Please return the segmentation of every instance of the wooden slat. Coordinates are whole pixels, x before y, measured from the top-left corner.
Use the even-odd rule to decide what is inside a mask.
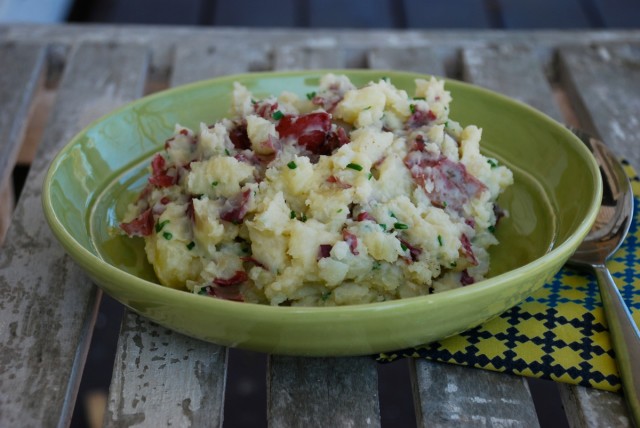
[[[0,135],[2,135],[2,144],[0,144],[0,243],[2,242],[9,226],[14,204],[12,173],[21,146],[22,138],[30,107],[33,101],[45,60],[45,47],[31,44],[15,43],[0,45],[0,64],[4,64],[0,73]]]
[[[554,101],[554,97],[551,88],[543,71],[543,67],[533,51],[527,48],[506,46],[501,48],[485,48],[463,49],[462,53],[463,67],[463,78],[476,84],[502,93],[532,106],[544,112],[557,120],[561,120],[562,116],[560,110]]]
[[[351,0],[347,1],[337,0],[309,0],[309,14],[308,16],[309,26],[313,28],[392,28],[397,26],[400,12],[397,1],[381,0]]]
[[[247,43],[243,45],[240,53],[237,47],[224,44],[215,44],[191,44],[177,47],[170,85],[175,86],[215,77],[232,74],[263,70],[270,66],[268,56],[269,50],[267,46]]]
[[[590,388],[580,387],[561,387],[560,391],[563,403],[569,423],[572,428],[586,428],[609,427],[624,428],[632,426],[630,422],[625,404],[618,394],[613,394],[608,392]]]
[[[108,411],[105,417],[105,426],[124,426],[141,420],[149,426],[221,426],[223,418],[225,381],[226,371],[226,348],[186,337],[161,327],[129,311],[126,310],[118,344],[112,384],[109,393]],[[248,47],[240,52],[229,47],[211,44],[198,46],[186,45],[177,47],[170,87],[227,74],[247,71],[253,63],[265,63],[268,51],[264,49],[259,51]]]
[[[560,78],[574,104],[579,119],[586,129],[598,135],[618,154],[627,157],[636,169],[640,168],[640,145],[637,138],[640,133],[640,120],[637,115],[640,110],[640,43],[619,45],[598,45],[591,47],[562,48],[559,54]]]
[[[273,356],[270,361],[270,374],[268,386],[268,417],[269,425],[275,427],[358,427],[362,426],[373,427],[380,426],[380,416],[377,387],[377,374],[374,361],[370,357],[350,358],[312,358],[278,357]]]
[[[408,28],[450,29],[457,28],[472,29],[487,28],[491,28],[491,21],[486,2],[475,0],[449,0],[445,2],[439,1],[409,0],[404,0],[404,5],[406,20],[406,24]]]
[[[393,70],[403,70],[439,76],[443,76],[446,74],[445,65],[443,59],[444,54],[439,50],[429,46],[420,46],[422,47],[394,48],[389,47],[373,49],[368,54],[368,64],[370,68]]]
[[[519,0],[517,1],[507,0],[500,1],[502,21],[505,28],[512,29],[538,29],[551,28],[558,29],[581,28],[591,28],[591,23],[582,5],[580,0],[570,0],[542,2],[537,0]]]
[[[343,66],[344,62],[344,52],[339,49],[335,45],[323,47],[311,47],[292,45],[284,45],[276,48],[274,52],[274,69],[279,70],[307,69],[332,68],[339,68]]]
[[[127,310],[124,316],[116,357],[104,425],[113,427],[130,426],[142,423],[150,427],[173,426],[185,427],[192,426],[221,426],[223,417],[223,399],[226,369],[226,350],[222,347],[192,339],[157,325]]]
[[[125,47],[114,45],[81,45],[71,56],[60,85],[56,103],[37,156],[33,163],[3,250],[0,254],[0,349],[0,426],[46,426],[67,425],[70,419],[99,298],[97,290],[55,240],[44,218],[41,206],[41,187],[48,166],[56,152],[78,131],[91,120],[141,93],[147,64],[146,50],[138,47]]]
[[[450,426],[463,427],[535,427],[539,425],[528,387],[524,378],[458,366],[441,364],[419,359],[415,364],[416,392],[420,398],[418,409],[418,427],[446,427]]]
[[[559,54],[560,78],[568,93],[569,98],[583,127],[600,136],[618,155],[626,157],[636,169],[640,166],[640,147],[636,136],[640,133],[640,121],[636,118],[640,105],[640,44],[621,46],[599,46],[561,49]],[[562,389],[563,399],[571,425],[578,427],[596,427],[605,425],[625,427],[630,425],[627,410],[620,395],[586,388]]]

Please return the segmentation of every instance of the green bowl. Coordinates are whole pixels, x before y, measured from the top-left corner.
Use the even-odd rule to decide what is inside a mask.
[[[502,220],[496,234],[501,243],[492,249],[492,265],[488,279],[469,286],[432,295],[385,302],[338,307],[278,307],[221,300],[160,286],[144,255],[142,239],[131,239],[114,232],[126,206],[145,184],[148,162],[172,133],[176,122],[196,129],[200,122],[210,123],[228,115],[233,81],[240,81],[259,97],[287,90],[303,95],[316,89],[320,76],[329,70],[276,73],[259,73],[229,76],[179,87],[137,100],[96,121],[77,135],[54,159],[45,180],[42,197],[45,215],[53,232],[71,256],[101,288],[132,310],[166,327],[206,341],[270,353],[315,356],[356,355],[390,351],[431,342],[472,328],[516,305],[551,279],[581,242],[595,220],[602,192],[598,166],[587,148],[566,128],[534,109],[493,92],[450,79],[445,86],[453,95],[451,117],[464,124],[475,124],[483,128],[483,152],[513,169],[515,183],[498,200],[511,216]],[[413,93],[414,79],[424,76],[412,73],[368,70],[331,70],[348,75],[357,86],[387,75],[399,87]]]

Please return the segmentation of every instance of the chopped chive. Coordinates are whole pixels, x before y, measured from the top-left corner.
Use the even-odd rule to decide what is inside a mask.
[[[448,204],[446,203],[448,202],[444,201],[442,203],[443,208],[446,208]]]
[[[290,213],[290,219],[295,219],[296,215],[295,211],[292,210]]]
[[[445,128],[448,128],[449,126],[449,121],[447,120],[444,124]]]
[[[297,164],[293,161],[289,161],[291,162],[287,163],[288,168],[292,170],[297,168]]]
[[[364,108],[363,109],[362,111],[370,110],[372,107],[373,106],[368,106]]]
[[[203,287],[199,289],[198,292],[199,295],[204,295],[208,294],[207,287]]]
[[[489,158],[488,160],[487,158],[487,162],[490,164],[491,168],[495,168],[499,165],[498,164],[495,160]]]
[[[193,241],[192,241],[186,245],[186,247],[188,250],[192,250],[195,246],[195,242]]]
[[[392,212],[390,212],[390,216],[394,218],[397,218],[395,214]]]
[[[408,229],[408,225],[407,225],[403,223],[397,222],[395,223],[394,224],[394,229],[403,230],[404,230]]]
[[[368,180],[372,180],[371,179],[373,176],[374,175],[370,172],[367,177]]]
[[[276,120],[279,120],[283,118],[284,116],[284,114],[279,110],[278,110],[272,114],[272,118]]]
[[[218,181],[213,181],[211,184],[212,187],[216,187],[219,183]]]
[[[407,250],[407,246],[405,244],[401,243],[401,248],[404,252],[405,251]]]
[[[164,226],[170,222],[170,220],[165,220],[165,221],[158,223],[157,223],[155,227],[156,233],[159,233],[164,227]]]
[[[326,291],[328,292],[323,292],[321,296],[321,300],[324,301],[326,301],[329,297],[331,295],[331,291]]]
[[[173,236],[170,232],[165,232],[164,231],[163,236],[166,240],[171,240]]]
[[[438,235],[437,238],[438,242],[440,246],[443,246],[443,240],[441,235]]]
[[[410,108],[411,113],[414,114],[416,112],[416,108],[415,104],[410,104],[409,108]]]
[[[299,219],[303,222],[306,222],[307,221],[307,217],[306,214],[303,213],[301,219]]]
[[[453,268],[457,267],[457,263],[455,261],[450,263],[450,267]]]
[[[316,96],[316,92],[314,91],[307,93],[306,96],[308,100],[312,100]]]
[[[363,169],[364,168],[360,165],[356,163],[350,163],[345,167],[358,171],[362,171]]]
[[[372,269],[375,270],[379,270],[381,266],[381,263],[377,261],[375,261],[374,260]]]
[[[424,97],[415,97],[412,99],[417,100],[426,100],[426,98]]]
[[[225,149],[225,155],[230,156],[230,153],[228,149]]]
[[[492,233],[495,233],[495,226],[492,225],[488,227],[488,231]]]
[[[344,210],[341,208],[337,210],[337,213],[340,213]]]
[[[379,224],[379,225],[382,229],[386,231],[387,227],[386,224]]]
[[[390,80],[391,79],[387,76],[382,76],[381,79],[382,80],[389,82]]]

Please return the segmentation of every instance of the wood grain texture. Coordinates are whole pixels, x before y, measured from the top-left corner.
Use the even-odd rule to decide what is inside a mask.
[[[276,47],[274,51],[274,61],[273,68],[276,70],[293,70],[331,68],[339,68],[343,67],[344,61],[344,53],[333,42],[326,46],[308,46],[287,45]]]
[[[368,64],[370,68],[380,69],[413,71],[414,72],[439,76],[446,75],[445,59],[446,53],[452,54],[451,50],[446,51],[428,46],[422,47],[394,48],[387,47],[372,49],[368,54]]]
[[[378,399],[376,362],[369,357],[335,358],[308,358],[272,356],[269,365],[268,390],[268,418],[269,426],[276,427],[372,427],[380,427],[380,413]]]
[[[225,378],[226,374],[226,352],[225,348],[187,337],[157,325],[127,310],[122,325],[104,425],[111,427],[130,426],[138,424],[151,427],[170,426],[188,427],[193,426],[222,426]]]
[[[424,360],[415,360],[414,365],[415,393],[419,427],[446,427],[450,426],[463,427],[535,427],[539,425],[532,399],[525,378],[505,374],[501,376],[487,371],[437,363]]]
[[[22,142],[29,111],[33,103],[40,78],[44,68],[46,51],[44,47],[39,45],[19,43],[5,43],[0,45],[0,63],[5,65],[0,75],[0,133],[3,137],[4,143],[0,145],[0,244],[4,239],[13,213],[14,203],[12,172],[21,149]]]
[[[506,46],[492,48],[462,49],[462,60],[463,78],[473,83],[501,93],[518,100],[546,113],[556,120],[562,120],[562,116],[559,108],[555,102],[551,87],[545,75],[542,64],[535,52],[528,48]]]
[[[570,48],[562,48],[559,52],[559,72],[561,81],[566,88],[579,120],[585,129],[601,137],[618,155],[625,156],[638,171],[640,167],[640,144],[638,144],[638,136],[640,132],[640,119],[638,115],[640,108],[640,43],[634,44],[608,44]]]
[[[572,428],[590,428],[605,427],[626,428],[632,426],[628,414],[626,407],[620,395],[591,388],[563,386],[560,390],[562,400],[568,421]]]
[[[99,44],[82,44],[72,54],[61,82],[53,113],[49,121],[37,156],[32,165],[0,258],[0,348],[0,426],[47,426],[66,425],[70,419],[99,298],[97,290],[56,241],[46,223],[41,206],[41,186],[48,166],[56,152],[78,131],[92,120],[141,93],[147,64],[146,50],[140,47]]]

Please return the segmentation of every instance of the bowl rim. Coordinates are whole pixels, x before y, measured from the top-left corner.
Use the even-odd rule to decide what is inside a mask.
[[[598,165],[590,151],[569,129],[542,112],[521,101],[491,90],[460,80],[428,74],[406,71],[378,69],[327,69],[250,72],[216,77],[170,88],[133,100],[94,120],[74,135],[72,139],[61,148],[50,163],[42,187],[41,201],[46,220],[57,239],[76,261],[93,276],[105,276],[116,282],[174,300],[179,299],[191,305],[205,305],[214,310],[231,310],[255,318],[267,317],[275,315],[287,317],[302,314],[311,318],[337,315],[344,316],[372,311],[384,311],[417,305],[423,305],[455,298],[460,295],[470,296],[503,286],[528,271],[542,270],[549,264],[560,258],[564,261],[588,233],[597,216],[602,196],[602,183]],[[158,98],[170,96],[175,93],[196,89],[200,87],[250,79],[298,77],[302,76],[317,77],[327,73],[380,77],[402,76],[414,79],[436,77],[445,81],[445,85],[457,86],[480,96],[497,98],[502,102],[511,103],[560,131],[585,159],[595,191],[590,202],[587,214],[567,239],[540,257],[524,265],[468,286],[432,294],[379,302],[327,307],[297,306],[276,306],[246,302],[238,302],[219,299],[205,299],[195,294],[161,285],[144,279],[113,266],[78,242],[67,230],[54,209],[51,192],[51,182],[63,159],[85,134],[97,124],[123,111]]]

